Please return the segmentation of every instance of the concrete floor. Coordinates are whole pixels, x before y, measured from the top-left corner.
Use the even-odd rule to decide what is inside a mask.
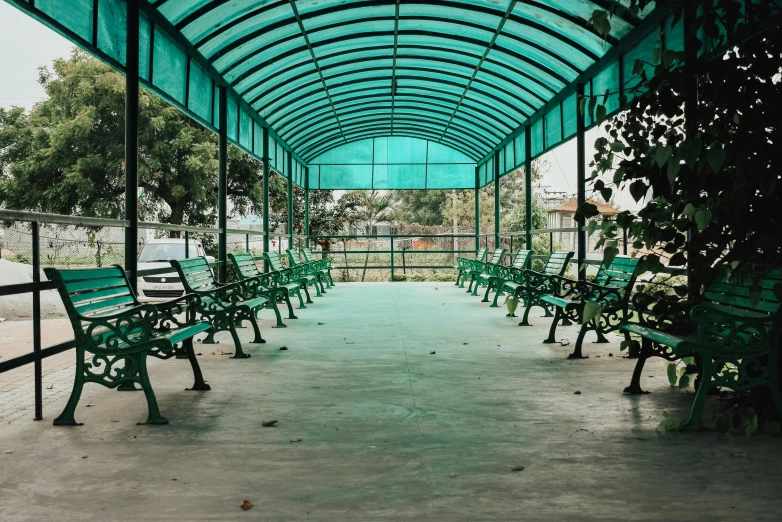
[[[692,393],[669,388],[660,360],[648,364],[644,384],[654,393],[639,398],[621,395],[635,362],[620,357],[618,339],[607,345],[586,345],[590,360],[567,361],[569,347],[542,344],[549,320],[536,318],[527,329],[448,283],[339,284],[282,329],[270,329],[271,321],[262,321],[267,345],[245,345],[253,358],[239,361],[220,354],[229,344],[200,346],[203,372],[213,388],[210,392],[184,392],[190,381],[187,361],[167,361],[150,369],[162,412],[172,421],[168,426],[136,426],[145,416],[143,395],[88,388],[76,413],[83,427],[65,428],[50,425],[64,401],[48,406],[43,423],[22,419],[0,427],[0,521],[24,520],[326,520],[779,520],[782,515],[782,444],[763,434],[750,438],[707,432],[693,434],[656,432],[664,410],[685,418]],[[562,328],[559,336],[575,339],[576,327]],[[246,498],[256,505],[247,513],[238,507]],[[261,420],[279,420],[278,427],[261,428]]]

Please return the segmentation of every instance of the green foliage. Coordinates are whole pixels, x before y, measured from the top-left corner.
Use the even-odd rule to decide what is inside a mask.
[[[447,206],[450,191],[440,190],[398,190],[392,192],[391,196],[395,201],[396,216],[399,221],[405,223],[415,223],[426,226],[440,225],[444,223],[443,209]]]
[[[11,208],[63,214],[120,218],[124,211],[124,114],[125,96],[123,75],[82,51],[74,51],[70,57],[56,60],[50,69],[40,69],[40,82],[49,96],[27,113],[22,108],[0,109],[0,203]],[[217,192],[217,137],[153,94],[142,89],[139,102],[139,203],[141,219],[179,224],[210,225],[216,221]],[[229,147],[228,192],[234,210],[240,214],[260,214],[262,210],[262,164],[234,147]]]
[[[658,273],[665,259],[672,266],[693,265],[696,288],[711,280],[720,266],[742,267],[750,263],[769,266],[780,264],[782,239],[782,191],[778,182],[782,159],[777,150],[782,138],[782,82],[778,82],[782,52],[782,39],[768,36],[781,34],[780,19],[774,12],[773,2],[753,2],[751,10],[732,0],[694,0],[685,4],[694,10],[694,17],[686,19],[692,55],[665,48],[661,39],[651,64],[638,60],[632,68],[638,85],[624,93],[630,100],[625,111],[602,125],[604,135],[596,140],[591,179],[594,191],[604,196],[619,188],[627,188],[635,200],[645,204],[635,217],[625,210],[616,217],[617,229],[600,230],[606,246],[625,228],[634,248],[648,250],[639,269]],[[580,108],[600,118],[605,101],[603,94],[580,100]],[[613,10],[592,13],[592,26],[601,34],[608,34]],[[632,9],[646,8],[650,0],[631,0]],[[579,213],[589,219],[597,210],[584,205]],[[695,109],[688,96],[696,87],[698,104]],[[675,5],[672,0],[656,1],[658,9]],[[675,8],[674,24],[682,19],[682,8]],[[606,259],[615,252],[606,248]]]

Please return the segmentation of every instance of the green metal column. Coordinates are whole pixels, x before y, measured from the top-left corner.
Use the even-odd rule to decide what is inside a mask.
[[[532,228],[532,170],[531,147],[531,130],[530,126],[526,126],[525,131],[524,145],[525,149],[525,217],[526,222],[525,229],[526,233],[525,238],[526,238],[525,249],[532,250],[532,236],[531,232]]]
[[[289,237],[289,241],[288,245],[290,249],[294,247],[293,240],[293,198],[292,155],[292,151],[287,151],[287,167],[288,171],[287,180],[287,233]]]
[[[500,177],[499,152],[495,152],[494,159],[494,214],[495,244],[495,248],[501,248],[500,243]]]
[[[580,210],[585,201],[585,186],[586,182],[585,177],[586,160],[585,151],[585,116],[583,112],[577,111],[577,205]],[[577,258],[578,276],[579,280],[584,280],[586,265],[584,264],[586,256],[586,233],[583,229],[586,225],[584,217],[580,216],[577,220],[577,226],[579,230],[577,234],[578,241]],[[584,93],[584,84],[577,84],[577,97],[583,97]]]
[[[139,11],[138,0],[127,0],[127,13],[126,56],[127,69],[126,76],[125,133],[125,219],[130,223],[125,229],[125,268],[133,290],[137,289],[138,224],[138,155],[139,73]]]
[[[271,175],[269,157],[269,128],[263,128],[263,152],[262,156],[263,168],[263,235],[263,249],[264,253],[270,252],[269,221],[269,179]],[[264,260],[264,269],[267,273],[269,270],[268,261]]]
[[[478,250],[480,247],[480,202],[479,198],[480,182],[480,172],[478,167],[476,167],[475,174],[475,191],[474,195],[475,201],[475,242],[476,256]]]
[[[218,133],[219,146],[218,157],[219,166],[218,173],[218,227],[220,230],[218,238],[218,262],[220,263],[218,273],[218,278],[221,283],[226,283],[227,261],[227,163],[228,149],[227,126],[227,90],[225,86],[219,86],[219,110]]]
[[[310,232],[309,209],[309,169],[308,166],[305,170],[305,186],[304,209],[304,224],[305,246],[309,248],[310,246]]]

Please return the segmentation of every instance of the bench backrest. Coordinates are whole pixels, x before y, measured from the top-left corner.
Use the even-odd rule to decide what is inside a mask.
[[[80,336],[83,331],[82,319],[96,319],[103,315],[113,314],[140,304],[133,292],[123,268],[117,265],[108,267],[89,269],[61,270],[50,268],[43,269],[47,277],[54,284],[60,295],[76,335]]]
[[[179,274],[187,293],[198,291],[210,291],[219,288],[218,284],[210,267],[208,261],[204,256],[185,260],[174,260],[170,261]]]
[[[569,261],[573,257],[574,253],[572,250],[568,252],[554,252],[549,255],[543,270],[543,274],[562,276],[567,269]]]
[[[261,271],[258,268],[253,255],[247,251],[242,253],[229,253],[228,258],[232,263],[240,279],[244,279],[257,276],[262,275]]]
[[[595,279],[595,283],[601,286],[607,286],[627,290],[632,290],[636,276],[636,268],[640,260],[627,256],[616,256],[610,266],[606,266],[605,263],[601,264]]]
[[[303,257],[306,262],[311,262],[315,260],[312,252],[310,248],[306,247],[304,248],[299,249],[300,253]]]
[[[774,293],[774,287],[778,284],[782,284],[782,269],[773,269],[761,277],[735,274],[730,278],[727,273],[721,273],[715,281],[708,285],[703,295],[704,299],[712,303],[764,313],[770,315],[775,315],[779,312],[780,306],[779,300]]]
[[[306,260],[306,256],[302,256],[301,252],[301,251],[294,248],[291,248],[286,250],[287,255],[289,260],[289,266],[293,267],[302,264],[302,257]]]
[[[506,252],[506,249],[502,249],[500,248],[495,250],[491,258],[488,262],[488,263],[497,265],[501,264],[501,262]]]
[[[283,264],[282,259],[279,253],[275,252],[265,252],[264,256],[268,262],[270,267],[274,271],[280,271],[285,270],[285,266]]]
[[[522,269],[526,268],[532,254],[532,250],[519,250],[514,257],[511,267],[518,269]]]
[[[106,314],[125,307],[138,305],[123,268],[117,265],[104,268],[67,270],[60,270],[53,268],[44,269],[48,279],[54,283],[58,290],[68,313],[75,312],[78,316],[90,318],[96,315]]]
[[[476,257],[475,259],[480,262],[484,262],[488,254],[488,248],[480,248],[476,253]]]

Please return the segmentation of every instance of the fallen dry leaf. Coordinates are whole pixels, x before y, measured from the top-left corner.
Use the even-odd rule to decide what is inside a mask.
[[[210,356],[211,355],[216,355],[216,352],[211,352]]]
[[[523,466],[513,466],[511,469],[511,471],[517,472],[522,471],[526,468]]]
[[[177,481],[180,479],[178,478],[172,478],[172,481]]]
[[[247,500],[244,500],[240,505],[239,507],[245,511],[251,509],[254,505],[251,501]]]
[[[86,459],[88,458],[88,455],[85,455],[81,458]]]
[[[112,423],[117,423],[120,421],[118,420],[111,420]]]
[[[432,355],[437,354],[435,353],[437,352],[433,351],[428,352]]]
[[[277,420],[265,421],[262,420],[262,426],[265,427],[271,427],[275,425],[278,421]]]
[[[279,350],[284,351],[288,350],[289,349],[285,346],[283,346],[279,348]]]
[[[294,438],[296,439],[292,439],[288,442],[293,443],[301,442],[303,440],[299,437]]]
[[[449,476],[452,478],[456,477],[457,475],[457,473],[451,473]]]
[[[730,455],[733,457],[745,457],[748,455],[745,453],[731,453]]]

